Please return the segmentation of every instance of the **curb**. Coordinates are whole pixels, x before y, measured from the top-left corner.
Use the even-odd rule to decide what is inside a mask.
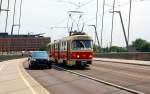
[[[119,61],[115,61],[105,60],[94,60],[92,61],[97,61],[108,62],[115,63],[128,64],[133,65],[146,66],[150,66],[150,65],[146,64],[142,64],[132,63],[123,62]]]
[[[40,88],[40,92],[43,92],[41,93],[37,93],[40,94],[52,94],[48,91],[39,83],[31,76],[29,74],[24,68],[22,63],[20,63],[19,66],[20,70],[26,79],[28,79],[26,78],[30,79],[30,83],[31,82],[34,84],[36,84],[32,87],[39,88]],[[23,63],[25,61],[24,59]]]

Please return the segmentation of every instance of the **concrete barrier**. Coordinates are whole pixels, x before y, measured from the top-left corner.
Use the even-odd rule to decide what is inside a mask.
[[[150,61],[150,52],[126,52],[122,53],[94,53],[94,57],[103,58],[117,58],[124,59],[137,60],[141,60]]]
[[[0,55],[0,62],[3,61],[7,60],[16,59],[27,57],[25,54],[25,56],[19,55],[14,55],[10,54],[12,55]]]

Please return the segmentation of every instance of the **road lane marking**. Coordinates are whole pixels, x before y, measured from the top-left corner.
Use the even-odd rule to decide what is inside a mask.
[[[0,66],[0,71],[5,67],[7,63],[4,64]]]
[[[19,66],[17,66],[17,71],[18,69],[19,74],[29,89],[31,90],[32,94],[37,94],[37,93],[30,84],[25,78],[21,72],[19,68]]]
[[[29,83],[25,78],[22,73],[24,73],[27,77],[31,79],[31,81],[33,81],[37,86],[41,88],[42,91],[43,89],[44,94],[52,94],[47,90],[39,83],[33,78],[31,78],[33,77],[29,75],[29,74],[24,68],[21,62],[19,66],[18,64],[18,69],[20,72],[20,73],[27,82]],[[35,91],[34,88],[33,90]],[[30,84],[30,86],[31,86],[31,85]]]
[[[5,63],[0,66],[0,71],[8,64],[12,62],[8,62],[11,60],[6,60],[8,61],[4,61],[1,63]]]
[[[90,79],[94,81],[102,83],[113,87],[119,88],[119,89],[127,91],[134,94],[145,94],[145,93],[134,90],[128,88],[115,84],[102,80],[88,76],[80,73],[69,70],[68,70],[64,68],[59,67],[55,65],[53,65],[53,67],[66,71],[70,73],[78,75],[82,77],[84,77],[88,79]]]

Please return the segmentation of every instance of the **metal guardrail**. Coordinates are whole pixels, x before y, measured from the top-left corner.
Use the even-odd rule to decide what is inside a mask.
[[[94,57],[105,58],[117,58],[124,59],[137,60],[141,60],[150,61],[150,52],[122,52],[118,53],[94,53]]]

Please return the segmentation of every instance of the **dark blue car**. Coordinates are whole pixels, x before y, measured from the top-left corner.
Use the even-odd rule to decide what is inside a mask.
[[[28,59],[29,63],[29,69],[32,69],[36,67],[42,67],[51,68],[52,66],[52,65],[47,52],[45,51],[33,51],[31,55],[30,54]]]

